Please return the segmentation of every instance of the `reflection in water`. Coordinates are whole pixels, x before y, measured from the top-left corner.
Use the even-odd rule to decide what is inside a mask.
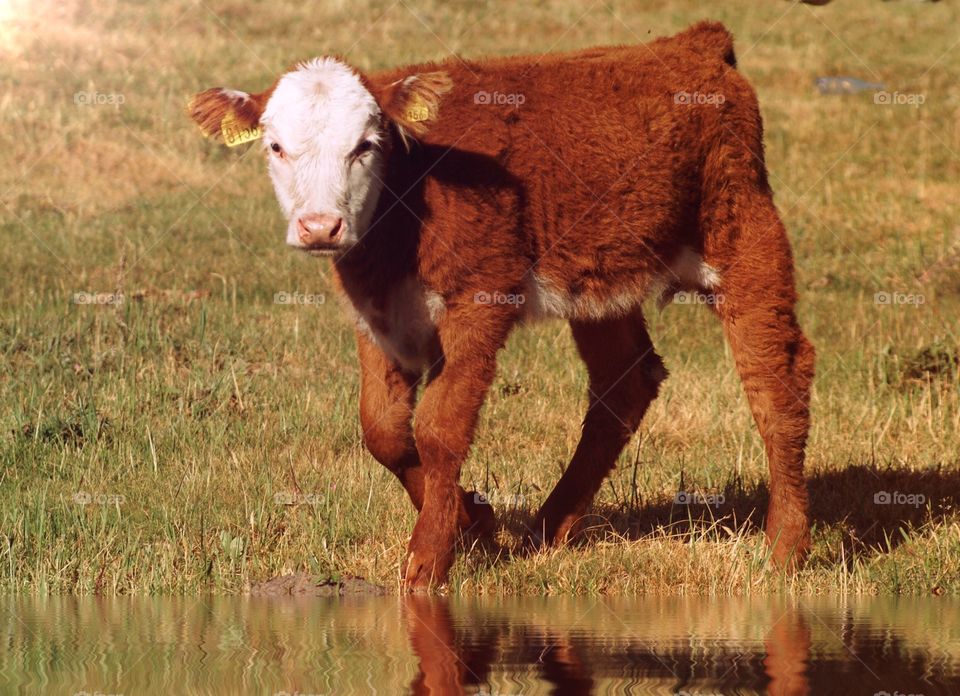
[[[369,598],[3,599],[0,680],[2,693],[123,694],[159,693],[214,694],[491,694],[779,694],[960,694],[960,603],[945,599],[797,600],[549,598],[464,600],[424,597],[373,597]]]

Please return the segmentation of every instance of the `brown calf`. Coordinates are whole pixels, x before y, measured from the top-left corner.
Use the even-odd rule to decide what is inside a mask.
[[[403,484],[419,514],[408,548],[404,582],[413,589],[444,581],[453,560],[458,528],[493,527],[490,507],[478,504],[457,483],[485,396],[495,375],[497,353],[521,318],[558,317],[568,320],[590,377],[589,402],[580,442],[566,471],[535,518],[539,538],[549,544],[562,543],[572,532],[651,403],[667,373],[648,336],[641,301],[683,290],[723,295],[716,306],[769,458],[771,477],[766,529],[776,561],[787,566],[803,558],[810,543],[803,465],[814,351],[795,321],[793,267],[789,242],[772,199],[763,157],[762,123],[755,93],[735,67],[731,35],[719,24],[701,23],[672,38],[638,46],[594,49],[569,54],[427,64],[365,76],[334,57],[302,63],[260,95],[213,88],[196,96],[191,114],[208,134],[261,127],[272,180],[288,222],[287,243],[310,254],[332,256],[336,277],[355,315],[362,380],[360,412],[366,446]],[[412,425],[417,385],[427,382]]]

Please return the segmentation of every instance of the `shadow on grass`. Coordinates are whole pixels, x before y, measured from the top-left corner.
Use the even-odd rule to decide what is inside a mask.
[[[925,526],[945,523],[960,511],[960,469],[941,467],[917,471],[898,468],[856,464],[842,470],[814,473],[808,476],[812,522],[816,529],[835,534],[846,552],[890,552],[903,541],[905,532]],[[669,501],[646,505],[642,502],[598,505],[581,522],[581,532],[573,542],[578,545],[588,545],[613,535],[632,540],[659,533],[682,538],[692,534],[714,534],[719,538],[762,531],[769,495],[766,482],[748,488],[733,480],[721,490],[702,490],[693,485],[687,485],[687,504]],[[521,509],[504,513],[500,521],[509,531],[519,536],[529,533],[536,511]]]

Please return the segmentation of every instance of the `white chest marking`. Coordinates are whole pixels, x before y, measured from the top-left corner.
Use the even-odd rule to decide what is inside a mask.
[[[436,328],[437,322],[445,307],[442,297],[438,294],[424,289],[417,279],[410,277],[392,289],[383,306],[375,306],[370,300],[354,306],[358,327],[374,340],[383,351],[407,370],[418,372],[430,366],[433,359],[432,348],[436,338]]]

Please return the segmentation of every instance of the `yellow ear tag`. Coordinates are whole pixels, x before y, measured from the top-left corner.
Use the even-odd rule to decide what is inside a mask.
[[[405,110],[404,115],[406,119],[411,122],[422,122],[430,119],[430,111],[428,106],[415,97]]]
[[[235,147],[245,143],[259,139],[262,135],[262,128],[258,125],[254,127],[244,127],[238,122],[234,112],[230,111],[224,117],[221,122],[221,134],[226,145],[230,147]]]

